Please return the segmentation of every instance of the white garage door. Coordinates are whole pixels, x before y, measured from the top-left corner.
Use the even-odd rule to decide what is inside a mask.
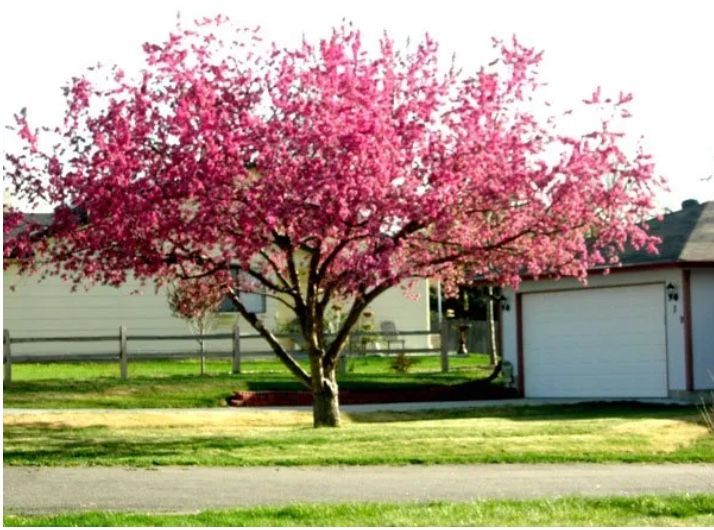
[[[523,340],[525,396],[533,397],[667,397],[665,325],[663,285],[652,285],[590,289],[544,293],[531,293],[522,295]]]

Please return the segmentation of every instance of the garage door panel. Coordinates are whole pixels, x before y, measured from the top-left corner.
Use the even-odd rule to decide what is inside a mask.
[[[664,362],[664,360],[653,360],[650,348],[663,349],[665,344],[654,344],[642,342],[641,344],[629,344],[617,347],[612,345],[604,349],[598,346],[578,346],[574,344],[563,351],[557,351],[553,349],[528,349],[532,356],[538,356],[543,363],[568,363],[572,362],[583,363],[591,362],[596,363],[616,363],[620,364],[629,362],[646,363]]]
[[[528,372],[528,375],[534,377],[549,377],[553,374],[586,378],[592,375],[602,375],[602,368],[599,362],[586,362],[581,363],[575,362],[551,363],[542,363],[532,369],[532,372]],[[618,377],[624,376],[631,377],[639,377],[645,375],[662,375],[666,368],[666,363],[650,363],[645,360],[636,361],[634,360],[629,360],[624,362],[620,362],[615,373],[611,370],[606,374],[607,376]]]
[[[554,396],[549,395],[540,397],[576,397],[599,398],[610,398],[655,397],[659,396],[660,386],[664,381],[653,382],[652,378],[646,375],[638,378],[626,376],[613,376],[606,378],[591,376],[586,376],[582,378],[571,378],[567,381],[560,378],[546,377],[542,380],[542,384],[547,387],[558,388],[560,393]],[[633,396],[629,390],[633,386],[638,387],[643,395]],[[583,387],[591,388],[584,396]]]
[[[661,327],[653,326],[651,322],[644,320],[640,321],[633,319],[619,319],[615,322],[605,322],[585,317],[588,329],[565,329],[561,331],[552,328],[552,324],[562,320],[567,319],[569,325],[576,325],[573,320],[584,317],[577,315],[569,315],[565,316],[561,314],[551,319],[539,319],[532,322],[537,325],[548,325],[548,328],[534,329],[531,334],[533,338],[556,339],[572,342],[577,341],[587,341],[603,345],[610,344],[626,344],[632,341],[642,344],[656,344],[661,342],[660,337]],[[630,327],[623,330],[622,326],[625,321]]]
[[[666,339],[664,332],[664,294],[662,284],[652,285],[543,293],[530,293],[523,295],[523,337],[526,395],[530,397],[663,397],[667,395]]]
[[[529,348],[533,351],[548,353],[550,358],[566,360],[576,355],[580,358],[579,353],[586,351],[598,352],[598,359],[616,359],[621,358],[621,353],[625,352],[634,356],[644,353],[649,359],[648,348],[662,349],[666,343],[653,341],[646,337],[634,337],[622,336],[622,343],[612,342],[605,342],[595,337],[576,337],[564,339],[556,335],[549,335],[535,338],[531,338],[533,344],[536,340],[540,343],[555,344],[558,348]]]

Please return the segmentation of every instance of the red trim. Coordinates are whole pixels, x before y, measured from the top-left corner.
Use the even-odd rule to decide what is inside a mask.
[[[614,289],[622,287],[632,287],[656,285],[663,285],[663,281],[645,281],[647,282],[625,283],[619,283],[611,285],[587,286],[583,286],[579,284],[563,288],[561,287],[556,287],[548,289],[542,289],[523,291],[522,294],[545,294],[569,292],[580,291],[587,291],[607,289]]]
[[[682,271],[682,298],[684,337],[684,347],[685,369],[686,390],[691,391],[694,389],[693,373],[693,350],[692,329],[691,306],[691,271],[687,269]]]
[[[525,398],[525,386],[524,363],[523,321],[522,320],[522,294],[517,292],[515,301],[516,321],[516,335],[517,357],[518,362],[517,383],[518,389],[521,396]]]

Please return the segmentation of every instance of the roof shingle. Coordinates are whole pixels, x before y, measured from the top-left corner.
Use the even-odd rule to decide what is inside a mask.
[[[665,214],[661,220],[653,219],[648,222],[650,228],[649,233],[662,239],[657,255],[650,254],[643,249],[638,250],[628,249],[620,256],[622,265],[636,265],[654,263],[677,262],[714,262],[714,200],[700,204],[694,200],[688,200],[683,202],[681,210]]]

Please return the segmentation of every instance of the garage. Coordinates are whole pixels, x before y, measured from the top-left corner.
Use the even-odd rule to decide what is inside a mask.
[[[662,283],[653,284],[528,293],[522,294],[522,345],[525,393],[527,397],[639,398],[650,397],[666,397],[668,393],[664,287]]]

